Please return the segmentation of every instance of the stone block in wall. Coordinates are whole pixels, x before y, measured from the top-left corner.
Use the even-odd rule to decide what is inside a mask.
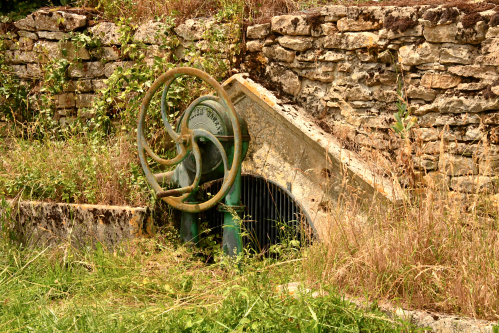
[[[448,74],[436,73],[425,73],[421,79],[421,85],[427,88],[442,89],[448,89],[452,88],[457,87],[460,82],[461,84],[462,78],[460,77]]]
[[[102,22],[88,29],[91,34],[100,41],[101,44],[106,46],[113,45],[121,45],[120,39],[122,35],[119,30],[119,28],[116,24],[109,22]]]
[[[349,50],[353,50],[363,48],[372,48],[376,47],[379,39],[377,34],[370,32],[361,32],[357,33],[353,32],[354,33],[339,33],[331,36],[327,36],[322,39],[322,44],[324,48],[338,49]]]
[[[310,50],[305,52],[297,54],[296,58],[298,61],[313,62],[319,61],[336,62],[347,60],[347,56],[344,52],[328,51],[325,52],[316,50]]]
[[[440,131],[436,128],[416,128],[414,129],[413,130],[415,139],[425,141],[435,141],[439,139],[439,137]]]
[[[38,40],[38,35],[36,33],[28,31],[23,30],[19,30],[17,33],[20,37],[24,37],[28,38],[32,40]]]
[[[306,36],[311,34],[311,26],[308,22],[305,15],[283,15],[281,16],[276,16],[271,19],[271,28],[272,32],[276,32],[285,35],[289,35],[294,36],[301,35]]]
[[[85,27],[87,23],[86,16],[73,13],[69,13],[61,11],[44,10],[40,10],[32,14],[35,24],[37,30],[56,31],[73,31],[81,27]]]
[[[100,77],[104,75],[105,68],[103,63],[99,61],[94,62],[85,62],[77,64],[73,64],[69,66],[68,72],[70,77],[77,78],[95,78]]]
[[[55,96],[55,100],[56,108],[61,109],[66,109],[75,107],[75,97],[74,93],[63,93]]]
[[[208,19],[191,19],[187,20],[182,24],[174,28],[175,33],[180,37],[188,41],[194,41],[203,39],[205,33],[210,30],[215,22],[213,18]]]
[[[388,39],[390,40],[402,37],[419,37],[423,36],[423,28],[420,24],[416,26],[408,29],[401,32],[397,30],[383,29],[382,28],[379,32],[379,38],[382,39]]]
[[[485,89],[487,87],[487,83],[485,82],[474,82],[470,83],[462,83],[457,86],[456,89],[462,91],[477,91]]]
[[[84,60],[89,60],[90,56],[89,52],[84,48],[77,48],[76,45],[69,41],[65,42],[39,41],[35,44],[33,50],[41,55],[45,55],[40,59],[57,59],[64,58],[70,60],[77,58]]]
[[[94,94],[77,94],[76,97],[76,108],[80,109],[81,108],[87,108],[91,107],[95,96]]]
[[[448,188],[450,184],[450,177],[446,175],[439,172],[431,172],[423,176],[423,184],[431,188]]]
[[[368,89],[360,85],[355,85],[357,86],[349,87],[344,91],[343,96],[342,96],[344,100],[349,101],[368,101],[372,99],[372,92]]]
[[[467,45],[443,44],[440,50],[439,57],[440,55],[440,63],[445,64],[451,63],[460,64],[470,64],[474,63],[475,59],[478,54],[478,49],[472,46]]]
[[[477,96],[471,97],[445,96],[441,95],[428,107],[430,111],[435,110],[441,113],[474,113],[486,111],[499,109],[499,99],[495,98],[485,99],[482,97]]]
[[[325,6],[321,8],[320,14],[324,16],[325,16],[325,21],[328,22],[335,22],[342,18],[347,16],[347,7],[342,5],[331,5],[329,6]]]
[[[278,65],[272,64],[266,68],[266,72],[267,76],[274,82],[281,86],[282,90],[286,93],[294,96],[298,95],[301,89],[301,82],[298,76],[294,72],[287,69]]]
[[[92,57],[105,60],[110,61],[118,60],[120,57],[120,51],[114,46],[112,47],[102,47],[95,49],[90,50],[89,53]]]
[[[345,17],[337,21],[337,27],[339,31],[344,32],[352,32],[367,31],[378,30],[382,27],[382,23],[378,21],[373,21],[365,20],[361,18],[357,19],[352,19]]]
[[[11,67],[12,71],[17,77],[22,78],[27,78],[28,76],[27,69],[26,65],[13,65],[9,67]]]
[[[118,62],[106,63],[104,67],[103,73],[106,77],[110,77],[114,72],[117,68],[121,68],[126,69],[133,67],[133,64],[135,64],[131,61],[122,61]]]
[[[482,116],[483,123],[487,125],[499,125],[499,112],[493,112],[483,115]]]
[[[37,62],[39,61],[37,53],[33,52],[29,52],[16,50],[17,51],[5,51],[5,59],[7,63],[12,64],[32,63]]]
[[[299,76],[307,78],[311,80],[314,80],[322,82],[333,82],[335,78],[335,71],[336,65],[322,62],[323,63],[318,64],[314,66],[310,66],[310,68],[298,69],[295,70]],[[306,63],[309,65],[310,63]]]
[[[499,74],[495,67],[491,66],[469,65],[465,65],[461,66],[453,66],[448,68],[448,72],[460,76],[477,78],[486,80],[490,82],[494,81],[499,79]]]
[[[422,99],[426,101],[432,101],[436,98],[437,94],[436,90],[429,89],[423,86],[414,85],[410,85],[407,89],[407,97],[411,99]]]
[[[50,40],[60,40],[65,38],[69,35],[68,34],[63,32],[57,31],[38,31],[37,33],[39,37],[40,38]]]
[[[141,42],[148,44],[155,44],[160,45],[164,44],[167,40],[167,26],[161,22],[149,21],[140,25],[137,29],[133,37],[134,41]]]
[[[74,91],[81,92],[89,92],[93,90],[92,87],[92,80],[88,79],[84,80],[72,81],[67,82],[66,87],[65,85],[64,91],[71,92],[76,92]]]
[[[423,170],[427,171],[436,170],[438,166],[438,158],[437,156],[429,155],[422,155],[420,156],[412,156],[413,164],[414,162],[414,167],[419,170]]]
[[[418,124],[423,127],[438,126],[461,126],[471,124],[479,124],[481,121],[480,116],[476,114],[463,113],[461,114],[443,114],[432,112],[419,117],[418,118]]]
[[[257,52],[262,51],[264,45],[262,41],[256,40],[252,40],[254,41],[248,41],[246,44],[246,51],[251,52]]]
[[[448,175],[454,176],[473,175],[478,173],[478,167],[471,157],[467,157],[445,153],[440,155],[439,162],[439,171]]]
[[[92,90],[96,92],[98,92],[103,89],[107,88],[107,84],[103,81],[106,81],[101,79],[99,80],[92,80]]]
[[[34,31],[36,30],[35,21],[32,15],[28,15],[27,17],[22,19],[15,22],[14,23],[14,24],[17,28],[21,30]]]
[[[32,51],[34,47],[35,43],[36,42],[32,39],[25,37],[20,37],[18,41],[17,42],[13,42],[8,45],[8,50]]]
[[[495,186],[493,177],[481,176],[463,176],[461,177],[452,177],[450,183],[450,188],[453,190],[466,193],[493,193]]]
[[[271,46],[263,48],[263,53],[267,58],[283,62],[291,62],[294,60],[295,56],[295,52],[288,50],[285,49],[279,45],[271,45]]]
[[[402,64],[411,66],[416,65],[427,63],[433,63],[439,61],[439,46],[435,44],[431,44],[426,42],[418,46],[412,45],[403,46],[398,50],[399,54],[399,62]]]
[[[282,36],[284,37],[279,37],[278,40],[279,44],[284,47],[290,49],[297,51],[305,51],[311,48],[312,46],[313,39],[311,37],[291,36]]]
[[[27,64],[27,73],[29,77],[34,78],[40,78],[44,76],[44,72],[43,72],[41,67],[40,64],[36,63],[30,63],[32,64]]]
[[[266,37],[270,34],[271,30],[271,25],[268,23],[264,24],[259,24],[247,27],[246,37],[250,39],[262,39]]]
[[[428,25],[424,26],[423,33],[426,41],[433,43],[448,43],[471,44],[480,44],[485,38],[487,26],[485,22],[481,21],[471,28],[464,28],[461,22],[443,25],[438,25],[434,26]]]

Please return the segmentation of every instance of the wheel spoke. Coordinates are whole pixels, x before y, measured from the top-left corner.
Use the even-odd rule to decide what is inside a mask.
[[[168,106],[166,102],[166,100],[167,94],[171,85],[178,77],[179,76],[175,76],[171,78],[166,82],[165,83],[165,87],[164,87],[161,99],[161,114],[164,126],[166,129],[171,138],[176,142],[178,141],[178,136],[179,136],[171,126],[168,119],[169,113],[167,114],[166,110]]]

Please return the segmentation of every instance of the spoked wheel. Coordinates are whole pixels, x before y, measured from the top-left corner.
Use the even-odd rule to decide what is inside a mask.
[[[192,213],[204,211],[213,207],[228,193],[236,178],[242,158],[242,138],[240,125],[236,111],[226,92],[220,84],[208,74],[195,68],[182,67],[170,70],[158,78],[149,89],[143,101],[139,115],[139,122],[137,134],[139,158],[147,179],[155,191],[157,196],[173,207],[182,211]],[[194,76],[214,88],[218,96],[206,95],[200,97],[193,101],[185,111],[177,131],[173,129],[168,120],[167,107],[167,94],[173,82],[180,76]],[[211,101],[219,103],[226,112],[231,124],[234,143],[234,152],[230,167],[224,146],[214,134],[202,128],[189,128],[189,120],[194,109],[201,104]],[[193,203],[185,202],[193,193],[198,191],[202,174],[202,161],[201,150],[198,143],[199,140],[210,141],[218,150],[224,165],[224,179],[221,188],[213,197],[202,203]],[[166,130],[172,139],[177,145],[177,155],[171,159],[163,159],[153,152],[146,140],[144,134],[144,125],[147,111],[152,98],[159,88],[164,85],[161,103],[161,116]],[[165,191],[159,184],[149,165],[146,154],[159,164],[169,166],[173,166],[182,162],[192,152],[195,163],[195,177],[191,185]]]

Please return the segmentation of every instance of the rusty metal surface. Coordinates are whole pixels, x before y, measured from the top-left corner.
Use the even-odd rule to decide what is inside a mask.
[[[139,156],[146,178],[159,197],[173,207],[182,211],[192,213],[204,211],[216,205],[229,191],[236,178],[238,169],[242,159],[242,139],[241,128],[236,111],[229,97],[221,85],[205,72],[194,68],[183,67],[171,70],[159,77],[148,90],[142,104],[138,121],[137,139]],[[209,100],[216,101],[224,107],[231,122],[234,140],[234,151],[233,162],[229,170],[226,154],[220,141],[211,133],[198,129],[193,130],[188,127],[188,121],[193,110],[198,104]],[[200,150],[196,140],[202,137],[208,139],[219,149],[224,162],[225,180],[220,191],[206,202],[200,203],[192,203],[184,202],[192,193],[198,190],[201,173],[201,160]],[[180,133],[175,132],[168,121],[166,97],[171,84],[180,76],[193,76],[200,79],[215,89],[218,97],[208,95],[199,97],[187,108],[180,124]],[[144,134],[145,119],[149,104],[154,95],[163,84],[164,86],[161,103],[161,113],[165,129],[179,148],[179,154],[172,159],[164,159],[154,153],[146,141]],[[196,176],[192,185],[178,189],[166,191],[160,186],[150,168],[145,153],[160,164],[170,166],[176,165],[182,162],[192,150],[196,163]]]

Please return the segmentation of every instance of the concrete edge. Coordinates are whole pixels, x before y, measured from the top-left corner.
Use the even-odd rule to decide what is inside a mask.
[[[370,170],[369,166],[364,162],[353,152],[341,147],[335,138],[331,135],[325,132],[307,116],[305,112],[293,105],[284,104],[270,91],[252,80],[247,78],[248,74],[235,74],[223,83],[224,87],[237,84],[246,95],[263,108],[271,112],[273,116],[284,120],[284,124],[290,124],[286,126],[298,136],[307,141],[309,145],[320,151],[326,151],[335,161],[338,165],[346,166],[349,172],[358,177],[373,193],[377,192],[390,201],[394,203],[400,203],[405,197],[402,190],[398,184],[387,178],[376,174]],[[298,122],[293,115],[300,114],[300,120],[306,119],[308,120]],[[236,99],[239,97],[235,96],[232,98]]]

